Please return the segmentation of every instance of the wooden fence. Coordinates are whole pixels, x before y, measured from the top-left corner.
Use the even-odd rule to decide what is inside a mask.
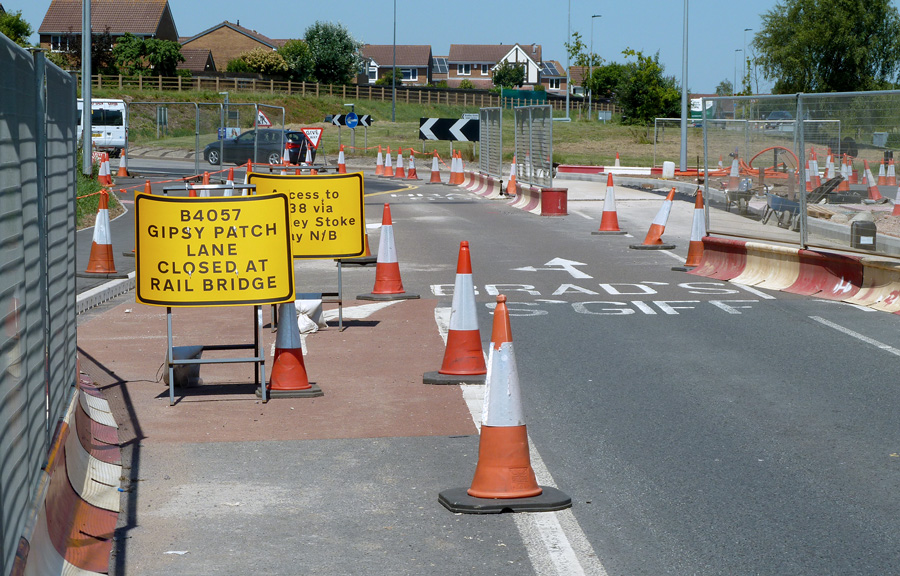
[[[167,91],[266,92],[297,96],[321,97],[326,96],[357,100],[392,101],[392,89],[388,86],[364,85],[328,85],[315,83],[283,81],[268,79],[213,77],[181,77],[102,75],[94,75],[92,79],[92,86],[101,89],[127,89]],[[535,102],[501,97],[486,91],[397,86],[397,102],[412,104],[467,106],[480,108],[489,107],[505,107],[536,104]],[[614,104],[606,102],[592,102],[592,108],[596,111],[609,111],[614,115],[618,112]],[[548,97],[546,103],[556,110],[565,110],[565,97]],[[570,108],[577,112],[587,107],[587,103],[582,97],[570,97]],[[80,87],[80,77],[76,81]]]

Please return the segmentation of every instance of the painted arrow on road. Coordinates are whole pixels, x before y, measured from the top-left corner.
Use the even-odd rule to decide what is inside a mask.
[[[533,266],[529,266],[512,269],[516,271],[536,271],[543,270],[558,271],[563,270],[569,273],[573,278],[580,279],[589,279],[593,277],[575,268],[575,266],[585,266],[585,263],[558,258],[555,258],[545,263],[546,268],[537,268]]]

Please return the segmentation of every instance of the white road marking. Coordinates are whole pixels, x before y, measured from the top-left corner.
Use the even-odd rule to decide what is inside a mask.
[[[570,209],[569,211],[572,213],[589,220],[594,220],[594,218],[580,211]]]
[[[737,283],[733,283],[734,285],[739,287],[744,290],[751,293],[764,299],[776,299],[776,297],[768,294],[756,289],[749,286]]]
[[[540,576],[607,576],[607,572],[600,562],[572,512],[569,508],[563,511],[526,514],[513,514],[513,519],[522,538],[536,574]],[[484,390],[484,385],[461,385],[460,389],[474,423],[480,434]],[[529,436],[529,445],[531,464],[539,484],[555,488],[556,484]],[[450,308],[435,308],[435,318],[441,338],[446,342]]]
[[[817,322],[868,344],[872,345],[889,353],[900,356],[900,350],[854,331],[817,316],[810,316],[809,318]]]
[[[682,263],[683,263],[687,260],[686,259],[672,252],[667,250],[664,250],[660,252],[662,252],[677,260]]]

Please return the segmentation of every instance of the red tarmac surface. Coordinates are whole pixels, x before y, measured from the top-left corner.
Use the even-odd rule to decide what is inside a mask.
[[[444,347],[434,322],[435,300],[406,300],[380,310],[365,320],[345,320],[343,333],[333,321],[328,328],[308,336],[305,363],[311,381],[321,387],[325,395],[318,398],[275,398],[264,404],[256,397],[252,363],[201,365],[202,386],[176,390],[176,405],[169,406],[168,388],[161,379],[166,350],[166,309],[128,302],[115,306],[78,326],[78,343],[82,371],[90,375],[106,397],[119,424],[119,439],[124,444],[134,440],[159,443],[390,437],[476,434],[476,429],[458,387],[422,385],[422,374],[440,367]],[[173,308],[174,345],[244,344],[253,342],[252,307]],[[269,306],[263,312],[267,378],[270,370],[275,335],[269,327]],[[252,356],[251,350],[204,352],[204,358]],[[346,307],[361,304],[348,300]]]

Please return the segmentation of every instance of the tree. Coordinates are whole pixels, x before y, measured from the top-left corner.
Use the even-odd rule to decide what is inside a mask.
[[[495,69],[493,75],[493,85],[510,89],[514,87],[520,87],[524,84],[526,77],[524,66],[514,64],[504,60]]]
[[[635,57],[637,61],[626,64],[625,73],[618,87],[617,102],[624,110],[626,123],[648,123],[656,117],[674,117],[680,115],[680,105],[681,91],[675,78],[663,76],[664,68],[660,63],[658,53],[651,58],[646,56],[640,51],[626,49],[622,54]]]
[[[593,72],[584,80],[584,88],[588,90],[597,98],[610,98],[619,92],[619,87],[627,72],[627,67],[623,64],[611,62],[611,63],[594,67]]]
[[[117,66],[125,75],[142,75],[146,70],[145,58],[146,54],[146,47],[143,39],[126,32],[117,42],[112,51]]]
[[[892,0],[781,0],[770,10],[762,15],[762,28],[755,36],[752,44],[759,54],[758,60],[765,78],[775,80],[773,93],[848,91],[874,90],[888,87],[896,80],[900,59],[900,16]]]
[[[150,38],[145,40],[146,57],[153,75],[170,77],[176,75],[178,63],[186,61],[181,52],[181,46],[176,42],[154,38]]]
[[[23,47],[29,47],[28,39],[33,33],[33,29],[31,25],[23,19],[21,11],[14,12],[0,12],[0,33],[6,36],[15,43]]]
[[[314,61],[308,44],[302,40],[289,40],[281,47],[276,51],[281,55],[288,67],[288,75],[291,80],[304,82],[309,80],[312,76],[314,69]]]
[[[734,89],[732,81],[727,79],[723,79],[717,86],[715,92],[717,96],[731,96],[733,93],[733,89]]]
[[[249,71],[267,75],[280,75],[288,72],[288,66],[284,59],[278,52],[260,47],[240,54],[239,58],[245,62]]]
[[[395,69],[390,69],[385,72],[382,77],[378,78],[375,83],[376,85],[383,86],[392,86],[394,81]],[[402,74],[397,74],[397,85],[400,85],[402,81]]]
[[[458,87],[460,89],[462,89],[471,90],[475,88],[474,84],[468,79],[463,79],[460,83]]]
[[[320,83],[346,85],[352,82],[361,66],[361,59],[358,52],[362,44],[354,40],[345,27],[340,24],[317,22],[306,29],[304,36],[305,40],[309,47],[314,64],[312,77]]]

